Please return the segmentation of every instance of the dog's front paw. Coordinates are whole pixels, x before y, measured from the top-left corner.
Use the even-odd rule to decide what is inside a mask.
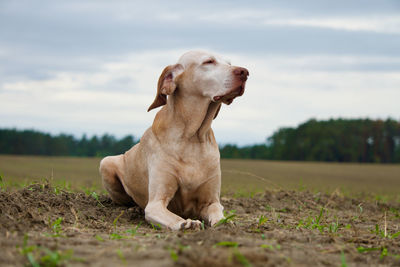
[[[216,213],[209,215],[209,217],[208,222],[210,226],[214,226],[222,220],[225,219],[225,218],[222,212],[216,212]]]
[[[202,223],[198,220],[187,219],[180,223],[180,230],[191,229],[198,230],[202,229],[201,228]]]

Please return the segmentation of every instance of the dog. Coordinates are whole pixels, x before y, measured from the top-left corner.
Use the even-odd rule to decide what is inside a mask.
[[[201,229],[201,220],[212,226],[224,218],[223,207],[220,203],[221,173],[219,148],[210,125],[217,116],[222,104],[231,104],[234,99],[244,93],[246,81],[250,72],[245,68],[233,66],[227,61],[216,55],[201,51],[191,51],[182,55],[177,64],[166,66],[159,78],[156,96],[148,111],[156,108],[162,107],[157,113],[151,127],[145,131],[139,143],[123,154],[115,156],[108,156],[101,160],[99,169],[102,179],[103,185],[115,203],[126,205],[136,203],[144,209],[146,221],[162,227],[174,230],[185,229]]]

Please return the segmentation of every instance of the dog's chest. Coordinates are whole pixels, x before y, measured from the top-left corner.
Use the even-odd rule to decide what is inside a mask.
[[[207,181],[209,172],[210,172],[210,166],[205,167],[200,164],[188,164],[179,170],[177,180],[178,178],[178,185],[181,192],[185,194],[190,194],[194,191],[195,191],[203,184]]]
[[[191,164],[185,164],[185,166],[182,166],[177,174],[178,186],[178,190],[174,198],[173,205],[178,213],[185,217],[190,216],[197,216],[201,205],[204,200],[204,188],[207,184],[210,179],[215,179],[220,176],[219,161],[210,163],[205,164],[204,162],[199,161]]]

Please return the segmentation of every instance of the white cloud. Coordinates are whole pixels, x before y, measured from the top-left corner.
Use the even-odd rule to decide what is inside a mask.
[[[245,94],[229,106],[224,106],[213,126],[218,141],[224,143],[231,142],[246,144],[262,141],[275,130],[283,126],[293,126],[312,117],[323,119],[334,117],[363,117],[382,118],[399,116],[400,110],[398,103],[400,96],[400,70],[386,71],[373,70],[364,71],[350,68],[355,64],[375,64],[400,63],[400,58],[344,56],[340,57],[321,55],[292,57],[282,56],[226,54],[222,51],[223,55],[231,59],[233,64],[247,67],[251,71]],[[104,62],[97,71],[85,72],[70,72],[62,71],[51,73],[51,78],[46,79],[11,82],[0,84],[0,98],[2,102],[0,109],[2,115],[1,126],[36,127],[56,133],[60,131],[77,133],[100,134],[107,132],[119,135],[132,134],[139,136],[151,125],[155,112],[146,113],[148,105],[153,101],[158,77],[164,66],[174,63],[184,51],[180,49],[167,51],[150,51],[127,55],[116,61]]]
[[[274,9],[270,10],[260,9],[231,9],[226,11],[209,14],[197,14],[198,19],[202,21],[233,26],[238,25],[245,25],[259,27],[259,25],[270,26],[284,26],[305,27],[320,28],[351,31],[368,31],[380,33],[385,33],[400,34],[400,16],[398,13],[364,14],[329,15],[322,16],[318,13],[314,14],[307,14],[307,16],[300,14],[294,9]]]
[[[303,18],[270,19],[272,20],[265,19],[262,23],[265,25],[296,26],[309,27],[325,28],[337,30],[358,31],[370,31],[380,33],[385,33],[400,34],[400,15],[392,16],[368,16],[331,17],[327,17],[321,18],[319,17]]]

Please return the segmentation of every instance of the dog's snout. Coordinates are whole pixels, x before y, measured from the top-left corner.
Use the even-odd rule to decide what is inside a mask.
[[[248,76],[249,76],[249,72],[246,68],[238,67],[236,68],[235,68],[233,72],[235,76],[240,76],[240,78],[242,81],[246,81]]]

